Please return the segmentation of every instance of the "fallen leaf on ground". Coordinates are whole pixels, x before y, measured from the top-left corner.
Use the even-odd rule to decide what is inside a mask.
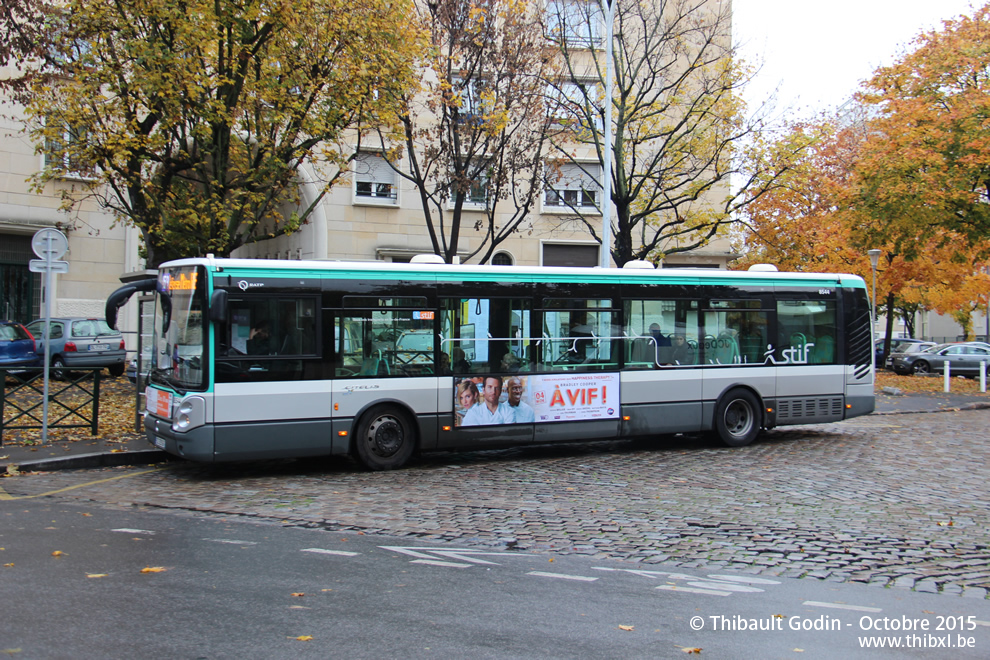
[[[702,649],[699,647],[686,647],[682,649],[683,652],[688,653],[696,654],[700,654],[700,653]]]
[[[141,573],[159,573],[168,570],[164,567],[146,567],[141,569]]]
[[[305,596],[305,593],[303,592],[294,592],[290,594],[292,595],[290,596],[297,597],[301,597]]]
[[[632,631],[634,628],[634,626],[628,625],[620,625],[617,627],[621,630],[628,631]]]
[[[54,551],[51,553],[53,557],[60,557],[66,554],[61,551]]]
[[[313,640],[313,637],[309,635],[303,635],[295,638],[296,639],[300,641],[309,641]]]
[[[88,578],[101,578],[106,577],[109,575],[107,574],[95,574],[87,573],[86,576]]]

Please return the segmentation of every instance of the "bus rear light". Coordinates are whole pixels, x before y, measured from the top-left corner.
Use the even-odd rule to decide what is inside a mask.
[[[767,413],[774,413],[773,408],[768,407],[766,410]]]
[[[443,431],[451,431],[452,429],[452,427],[448,425],[444,425],[442,428]]]
[[[344,430],[342,431],[338,431],[338,436],[342,437],[346,437],[348,435],[348,431]]]
[[[631,417],[627,415],[625,415],[621,417],[623,421],[630,421]]]
[[[339,403],[334,403],[333,406],[334,411],[339,411]]]
[[[846,409],[851,409],[852,407],[852,405],[850,404],[846,404]]]

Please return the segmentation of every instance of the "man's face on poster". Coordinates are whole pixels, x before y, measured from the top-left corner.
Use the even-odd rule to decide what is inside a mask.
[[[511,406],[518,406],[524,389],[521,380],[517,378],[513,378],[508,381],[508,401]]]
[[[499,400],[502,393],[502,383],[501,378],[494,378],[490,377],[485,379],[484,392],[484,398],[489,407],[493,409],[498,406]]]

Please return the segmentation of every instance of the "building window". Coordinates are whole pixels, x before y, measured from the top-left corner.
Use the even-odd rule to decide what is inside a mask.
[[[382,156],[371,154],[359,154],[352,163],[355,183],[355,199],[362,202],[396,203],[397,198],[396,173]]]
[[[467,80],[455,78],[451,81],[453,93],[458,100],[458,111],[457,120],[462,123],[480,126],[483,122],[485,115],[491,113],[494,103],[493,93],[486,89],[486,80]]]
[[[596,244],[574,243],[543,243],[542,248],[542,266],[595,267],[600,264],[600,246]]]
[[[494,254],[491,260],[491,265],[502,266],[509,266],[513,265],[513,261],[512,257],[509,253],[505,252],[499,252]]]
[[[44,166],[49,167],[56,171],[62,176],[68,178],[90,179],[94,178],[95,172],[91,166],[84,164],[79,154],[80,149],[85,143],[86,134],[83,130],[75,128],[60,120],[49,118],[47,123],[51,130],[46,140],[44,152]]]
[[[600,192],[601,188],[598,181],[601,170],[599,164],[563,164],[556,173],[552,172],[548,174],[549,180],[544,199],[544,210],[549,212],[562,211],[597,211]],[[555,174],[558,178],[554,180]]]
[[[592,129],[601,130],[603,124],[602,111],[598,104],[598,99],[602,97],[600,85],[592,81],[586,82],[572,80],[558,82],[548,86],[546,93],[549,114],[557,124],[572,127],[576,129]]]
[[[468,210],[485,210],[488,204],[489,186],[489,181],[485,168],[478,168],[472,163],[464,174],[465,179],[473,173],[474,178],[459,185],[452,183],[449,188],[448,208],[453,209],[456,203],[458,191],[462,192],[464,197],[463,209]]]
[[[604,30],[604,18],[600,3],[594,0],[549,0],[547,4],[547,36],[554,40],[571,46],[588,47],[596,46],[601,43]]]

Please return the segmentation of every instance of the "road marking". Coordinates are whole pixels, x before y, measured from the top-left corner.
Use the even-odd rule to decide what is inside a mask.
[[[974,620],[973,624],[974,623],[981,626],[990,627],[990,622],[977,620]]]
[[[535,576],[570,580],[590,582],[598,580],[600,578],[593,577],[573,575],[536,571],[532,571],[526,574]]]
[[[72,490],[100,484],[122,479],[139,476],[166,469],[166,466],[117,476],[76,485],[33,495],[15,496],[10,495],[0,487],[0,500],[5,501],[9,501],[38,498],[58,494]]]
[[[723,575],[710,575],[706,577],[677,573],[636,569],[621,569],[605,567],[593,567],[594,570],[624,572],[652,579],[659,579],[683,581],[695,588],[679,587],[672,585],[657,587],[659,589],[673,591],[681,591],[726,596],[732,593],[763,593],[764,589],[739,583],[746,583],[768,585],[780,584],[780,582],[772,580],[747,576]]]
[[[109,530],[113,532],[133,534],[145,534],[154,535],[156,532],[149,530],[136,529],[130,528],[116,528],[116,529]]]
[[[773,580],[748,576],[724,575],[708,575],[707,579],[719,580],[752,584],[776,585],[781,584],[781,582]]]
[[[380,548],[412,556],[421,559],[434,560],[438,557],[477,564],[500,565],[494,562],[478,558],[478,556],[496,556],[500,557],[513,556],[532,556],[524,553],[491,552],[471,549],[452,549],[421,547],[389,546],[379,546]]]
[[[306,549],[302,549],[301,552],[306,552],[329,555],[351,557],[359,555],[361,553],[317,548],[308,548]]]
[[[700,580],[688,582],[689,585],[705,589],[713,587],[720,591],[726,591],[740,593],[761,593],[765,591],[759,588],[737,584],[715,581],[711,581],[700,579]]]
[[[428,559],[419,559],[410,561],[412,563],[446,567],[467,568],[473,566],[470,564],[459,563]]]
[[[876,613],[882,612],[882,608],[877,608],[871,607],[850,605],[839,603],[832,603],[813,601],[806,601],[801,604],[806,606],[810,606],[830,608],[865,612]]]
[[[689,587],[683,587],[675,585],[661,585],[656,587],[656,589],[660,590],[680,592],[728,597],[733,593],[729,591],[722,591],[710,589],[695,588]]]
[[[245,545],[257,545],[257,542],[229,539],[219,539],[203,538],[204,541],[220,543],[226,544]]]
[[[658,579],[662,578],[678,580],[700,580],[705,578],[694,575],[667,572],[663,571],[655,571],[636,569],[623,569],[604,567],[592,567],[594,570],[620,572],[625,572],[653,579]]]

